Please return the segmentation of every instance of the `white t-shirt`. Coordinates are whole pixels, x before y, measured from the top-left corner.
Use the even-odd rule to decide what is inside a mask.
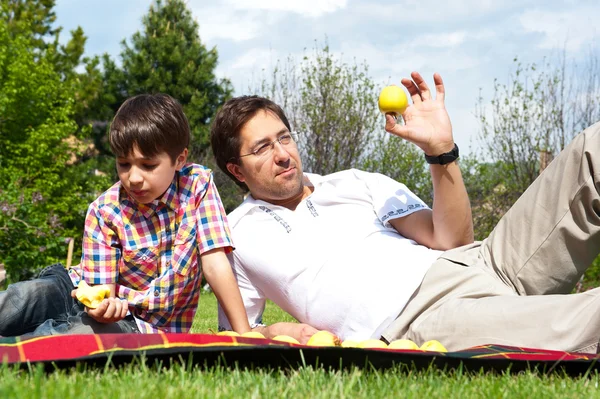
[[[343,339],[361,340],[371,338],[379,338],[384,329],[396,318],[420,283],[427,270],[441,252],[432,250],[402,236],[389,224],[389,220],[429,208],[404,185],[382,175],[352,169],[325,176],[305,173],[305,183],[314,186],[314,192],[299,204],[294,211],[249,197],[228,216],[235,250],[230,255],[251,327],[261,324],[266,298],[271,300],[298,320],[319,329],[331,331]],[[219,312],[219,327],[227,329],[232,328],[220,307]]]

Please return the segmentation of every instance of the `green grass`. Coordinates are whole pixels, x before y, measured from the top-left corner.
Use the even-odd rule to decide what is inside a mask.
[[[403,367],[380,371],[368,369],[355,369],[343,371],[333,371],[309,367],[289,371],[259,369],[255,370],[229,369],[218,366],[206,367],[178,363],[168,364],[147,364],[142,360],[137,361],[122,367],[93,368],[82,366],[45,373],[41,367],[32,367],[27,370],[20,370],[14,367],[0,366],[0,398],[121,398],[125,397],[146,398],[247,398],[383,398],[392,397],[411,398],[436,397],[479,398],[483,397],[536,398],[559,397],[563,398],[600,397],[599,383],[600,376],[596,373],[586,378],[575,378],[557,374],[545,375],[531,371],[517,374],[467,373],[434,369],[416,371]],[[192,332],[208,332],[216,330],[216,302],[212,294],[204,294],[201,299],[200,307]],[[272,304],[268,304],[264,322],[293,321],[291,317]]]

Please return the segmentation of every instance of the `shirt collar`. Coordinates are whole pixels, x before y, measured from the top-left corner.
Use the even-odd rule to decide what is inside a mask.
[[[232,227],[236,225],[239,221],[255,207],[262,206],[273,207],[274,205],[268,202],[262,200],[258,200],[254,198],[251,194],[248,194],[244,201],[235,209],[228,215],[228,221]],[[305,185],[316,187],[321,184],[323,180],[323,176],[311,173],[304,172],[303,177]]]
[[[172,210],[176,210],[179,206],[178,191],[177,189],[178,175],[176,175],[171,184],[167,189],[163,195],[158,199],[158,203],[162,203]]]
[[[163,204],[172,210],[176,210],[179,205],[179,201],[177,193],[177,174],[163,195],[160,197],[147,204],[142,203],[135,201],[121,185],[121,198],[126,199],[133,204],[133,207],[136,211],[141,213],[145,218],[149,218],[153,215],[160,204]]]

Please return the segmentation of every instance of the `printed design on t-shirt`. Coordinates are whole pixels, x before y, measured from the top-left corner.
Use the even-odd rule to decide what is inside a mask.
[[[403,214],[409,211],[425,207],[422,204],[418,203],[416,204],[409,204],[407,208],[403,208],[397,209],[390,211],[384,215],[380,220],[384,223],[395,216],[398,216]]]
[[[308,199],[306,200],[306,204],[313,217],[317,217],[319,216],[317,211],[312,202]]]
[[[287,233],[290,233],[292,229],[291,228],[287,222],[276,213],[270,209],[265,206],[262,205],[258,208],[270,215],[281,225],[286,229]]]

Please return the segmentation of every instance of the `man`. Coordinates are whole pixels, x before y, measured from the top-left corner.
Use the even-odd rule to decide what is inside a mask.
[[[381,175],[352,170],[325,176],[304,173],[292,131],[280,107],[256,96],[231,99],[218,113],[212,126],[211,143],[219,167],[251,194],[229,217],[235,249],[231,257],[251,326],[269,336],[284,333],[305,341],[317,329],[327,329],[346,339],[380,338],[387,341],[405,337],[419,343],[438,338],[450,351],[490,343],[595,353],[600,335],[600,289],[572,295],[567,295],[600,250],[599,160],[595,153],[600,147],[600,125],[594,125],[577,137],[552,163],[503,218],[486,241],[474,243],[469,201],[456,159],[458,155],[444,103],[445,89],[441,77],[435,73],[436,98],[420,75],[414,71],[411,79],[402,79],[413,101],[403,115],[407,125],[400,127],[390,115],[386,115],[386,130],[418,145],[424,152],[433,178],[434,200],[431,210],[403,185]],[[266,298],[270,299],[302,323],[278,323],[262,326],[262,314]],[[220,312],[220,328],[230,328],[226,317]]]

